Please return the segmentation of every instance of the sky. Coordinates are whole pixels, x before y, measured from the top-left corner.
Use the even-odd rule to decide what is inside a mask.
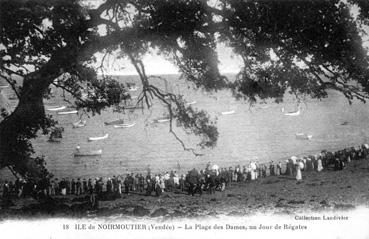
[[[143,61],[145,68],[147,75],[169,74],[178,74],[179,71],[175,64],[167,60],[162,56],[158,55],[155,51],[144,56]],[[231,49],[222,44],[218,44],[217,49],[219,62],[219,66],[220,72],[224,74],[231,73],[238,73],[242,65],[240,57],[232,53]],[[106,58],[104,65],[105,67],[104,74],[115,75],[133,75],[138,74],[132,64],[127,59],[123,60],[117,60],[113,54],[108,58]],[[96,56],[98,60],[102,59],[103,54],[99,52]],[[98,74],[102,74],[101,70]]]
[[[143,60],[145,67],[146,72],[148,75],[171,74],[178,74],[179,71],[175,64],[167,60],[162,56],[161,56],[154,50],[153,52],[146,54]],[[243,64],[241,58],[237,55],[233,54],[231,49],[223,44],[218,44],[217,49],[219,64],[219,69],[222,74],[234,74],[239,72]],[[105,68],[104,72],[98,70],[98,74],[119,75],[138,75],[133,65],[129,61],[128,59],[123,59],[117,60],[115,55],[111,55],[104,63]],[[365,36],[363,36],[364,43],[364,47],[369,48],[369,29],[367,25],[363,30],[368,34]],[[99,5],[104,0],[84,0],[93,6],[96,5],[95,7]],[[355,6],[351,8],[351,13],[354,18],[356,18],[358,14],[358,10]],[[95,55],[98,63],[100,66],[100,62],[103,57],[103,53],[99,53]],[[216,0],[208,0],[208,4],[215,6],[219,2]],[[103,26],[99,32],[101,33],[105,31]],[[274,57],[271,55],[272,59]]]

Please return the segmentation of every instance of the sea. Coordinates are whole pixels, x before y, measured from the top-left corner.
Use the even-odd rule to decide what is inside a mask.
[[[156,99],[152,99],[153,106],[149,109],[138,109],[121,112],[116,112],[111,108],[104,111],[99,115],[87,117],[81,110],[78,114],[60,115],[55,112],[47,111],[64,129],[62,141],[58,143],[48,142],[48,135],[40,135],[33,142],[36,153],[45,156],[48,170],[56,177],[84,178],[107,177],[129,173],[145,173],[149,168],[154,174],[173,170],[183,173],[193,168],[202,169],[209,163],[224,167],[245,166],[255,159],[262,163],[284,160],[294,155],[298,156],[317,154],[323,150],[336,150],[367,143],[369,132],[369,106],[359,101],[353,101],[351,105],[342,94],[334,91],[328,91],[328,97],[321,100],[304,97],[297,98],[292,95],[286,94],[284,101],[278,104],[270,100],[252,105],[247,101],[235,99],[229,89],[210,93],[197,88],[177,75],[165,75],[152,80],[153,84],[165,91],[182,95],[195,109],[207,111],[218,127],[219,137],[216,146],[210,149],[202,149],[197,146],[200,141],[198,137],[185,132],[173,122],[173,129],[187,147],[194,148],[201,156],[196,156],[191,152],[184,150],[181,144],[169,131],[169,122],[155,123],[154,120],[166,114],[166,107]],[[55,97],[45,100],[45,108],[51,108],[70,104],[64,100],[63,94],[68,99],[68,94],[59,89],[52,89]],[[135,83],[139,90],[130,92],[134,104],[141,89],[139,78],[135,76],[115,76],[121,83]],[[112,121],[123,118],[126,123],[136,123],[131,128],[114,128],[114,126],[105,126],[104,122]],[[102,156],[73,157],[77,144],[82,152],[88,152],[102,149]],[[87,121],[86,127],[73,128],[72,124],[81,118]],[[87,137],[98,137],[108,134],[107,139],[89,142]],[[0,171],[0,179],[11,177],[9,172],[4,169]],[[300,133],[312,135],[311,139],[307,140],[296,137]],[[300,106],[300,114],[293,116],[284,114],[296,111]],[[12,99],[8,101],[11,108],[16,106],[16,100]],[[11,96],[10,89],[3,89],[4,96]]]

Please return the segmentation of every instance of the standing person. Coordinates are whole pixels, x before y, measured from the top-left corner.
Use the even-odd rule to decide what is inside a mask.
[[[296,169],[296,180],[298,181],[302,180],[301,167],[302,169],[302,162],[298,161],[298,163],[297,161],[295,165]]]
[[[91,182],[91,178],[90,180],[89,178],[88,191],[90,197],[89,200],[90,198],[90,203],[92,208],[96,208],[98,207],[98,203],[96,199],[96,196],[95,191],[90,183]],[[89,186],[91,185],[91,187]]]
[[[10,189],[8,181],[5,181],[4,185],[3,186],[3,196],[2,194],[3,199],[7,199],[8,198],[10,193]]]
[[[55,182],[53,179],[50,184],[50,194],[51,196],[55,196]]]
[[[58,178],[56,178],[54,182],[55,195],[59,195],[60,191],[59,189],[59,185]]]
[[[65,179],[66,189],[66,194],[69,195],[71,194],[71,182],[69,178],[70,177],[66,177]]]
[[[272,160],[269,167],[270,172],[270,176],[275,176],[275,168],[274,163]]]
[[[146,187],[146,194],[147,196],[151,196],[151,194],[153,190],[153,179],[152,179],[150,174],[147,174],[146,176],[146,180],[145,178],[147,186]]]
[[[129,185],[130,189],[129,187],[130,191],[134,191],[135,190],[134,179],[134,175],[132,172],[129,176],[128,174]]]
[[[118,190],[119,198],[121,196],[122,192],[122,179],[120,175],[117,179],[118,186]]]
[[[74,179],[72,179],[71,184],[71,194],[74,195],[76,194],[76,183]]]
[[[277,176],[282,175],[282,163],[280,162],[278,162],[276,166],[276,175],[279,175]]]
[[[82,184],[80,179],[79,177],[76,183],[76,195],[81,195],[82,191]]]
[[[91,192],[89,191],[93,190],[93,184],[91,178],[89,178],[87,184],[87,192]]]
[[[174,171],[173,176],[173,184],[174,188],[178,189],[179,187],[179,183],[180,185],[179,180],[179,176],[176,171]]]
[[[112,181],[112,190],[114,195],[117,195],[118,193],[118,178],[114,175],[111,181]]]
[[[4,186],[3,184],[3,188],[2,201],[1,199],[2,203],[2,208],[7,208],[11,204],[10,197],[10,187],[8,181],[5,181]]]
[[[64,197],[67,193],[66,187],[67,188],[65,179],[63,178],[61,182],[60,183],[61,193]]]
[[[129,180],[130,176],[131,175],[127,174],[124,180],[125,192],[127,194],[129,194],[130,188],[130,178]]]
[[[185,190],[186,186],[185,188],[186,182],[186,175],[184,174],[182,174],[179,180],[180,186],[181,191],[185,191]]]
[[[106,183],[107,193],[107,194],[111,194],[112,192],[112,180],[109,178],[108,178]]]
[[[253,180],[251,181],[256,180],[256,173],[257,167],[255,162],[251,162],[250,165],[251,172],[250,170],[251,180]]]
[[[166,189],[167,191],[167,188],[165,182],[166,182],[165,175],[160,175],[159,173],[159,178],[160,182],[159,180],[160,184],[161,192],[162,194]]]
[[[160,180],[161,175],[159,174],[160,175],[155,175],[155,182],[154,187],[156,195],[156,196],[160,196],[162,191]]]
[[[143,192],[144,190],[145,179],[143,175],[140,173],[138,177],[138,186],[139,192]]]
[[[319,156],[317,162],[317,171],[319,172],[323,170],[322,160],[321,156]]]
[[[233,178],[233,171],[232,167],[229,167],[228,172],[228,183],[231,183]]]
[[[84,193],[88,193],[88,187],[86,178],[84,178],[82,182],[82,191],[83,195]]]

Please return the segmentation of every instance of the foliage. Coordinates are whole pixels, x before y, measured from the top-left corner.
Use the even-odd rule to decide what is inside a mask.
[[[165,104],[171,117],[171,132],[176,136],[172,128],[172,119],[176,118],[178,126],[201,138],[200,147],[214,147],[218,136],[215,124],[204,111],[199,111],[185,105],[182,98],[154,86],[151,82],[155,77],[146,75],[143,56],[147,52],[154,49],[178,66],[184,78],[209,91],[231,88],[236,95],[254,102],[259,99],[273,98],[280,103],[286,91],[298,95],[309,95],[316,98],[326,97],[329,89],[341,91],[350,101],[356,98],[364,101],[369,97],[368,70],[368,56],[362,40],[363,29],[369,18],[368,12],[369,6],[366,1],[354,0],[343,1],[335,0],[276,1],[238,0],[221,0],[216,2],[201,0],[104,0],[96,8],[88,5],[89,1],[69,0],[0,0],[0,74],[10,85],[19,99],[18,107],[12,112],[1,112],[4,119],[0,123],[0,167],[10,167],[20,175],[35,177],[37,171],[43,177],[47,175],[42,158],[35,158],[30,140],[36,137],[39,129],[46,132],[57,123],[46,115],[42,99],[50,96],[50,86],[58,87],[70,93],[74,98],[73,103],[77,109],[82,109],[93,114],[101,112],[105,107],[118,106],[130,98],[125,86],[106,76],[98,77],[96,71],[103,68],[105,56],[100,67],[92,67],[96,62],[94,54],[98,52],[109,54],[116,52],[118,56],[129,59],[139,75],[143,87],[136,104],[150,108],[155,97]],[[226,43],[244,62],[235,82],[230,82],[218,70],[217,43]],[[355,8],[359,12],[356,20],[350,11]]]

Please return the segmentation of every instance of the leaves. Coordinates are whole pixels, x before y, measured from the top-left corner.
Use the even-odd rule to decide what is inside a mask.
[[[151,78],[146,75],[143,60],[144,55],[154,49],[177,65],[185,79],[208,91],[232,88],[235,96],[255,102],[259,99],[273,98],[279,103],[286,92],[300,96],[309,95],[316,98],[327,97],[327,90],[332,89],[342,92],[350,101],[356,98],[364,101],[369,98],[369,60],[361,36],[369,18],[368,11],[369,6],[366,1],[312,0],[301,1],[287,0],[282,1],[232,0],[217,1],[216,5],[204,0],[109,0],[101,2],[97,8],[82,6],[79,0],[0,0],[0,74],[20,96],[17,109],[9,115],[2,112],[4,120],[0,122],[0,167],[10,166],[21,175],[43,176],[47,174],[42,157],[35,157],[30,140],[36,137],[39,129],[46,133],[58,123],[45,115],[42,97],[51,97],[49,88],[52,84],[70,93],[75,99],[74,103],[76,107],[92,114],[100,113],[105,107],[116,106],[130,98],[125,86],[107,76],[97,78],[96,69],[87,65],[96,61],[94,54],[103,51],[110,53],[119,50],[119,58],[129,58],[140,76],[143,88],[137,102],[150,107],[155,97],[163,101],[184,131],[201,137],[200,147],[215,147],[218,136],[216,126],[207,113],[186,106],[181,98],[160,90],[150,83]],[[231,83],[219,72],[217,46],[221,42],[230,47],[244,62],[235,82]],[[352,5],[358,9],[358,19],[354,19],[350,12]],[[23,81],[14,80],[21,75]]]

